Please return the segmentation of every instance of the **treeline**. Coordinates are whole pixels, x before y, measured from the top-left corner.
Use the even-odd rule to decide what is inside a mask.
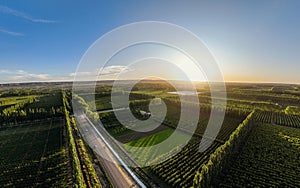
[[[86,180],[86,185],[87,183],[88,187],[99,188],[101,187],[100,182],[98,178],[97,174],[93,166],[92,160],[89,154],[85,144],[81,137],[79,132],[78,129],[75,118],[73,118],[75,117],[71,118],[71,122],[75,139],[81,163],[83,174]]]
[[[244,109],[232,107],[228,106],[230,107],[226,107],[226,108],[225,115],[229,117],[240,119],[245,119],[249,113],[253,110],[248,109]],[[149,107],[150,100],[136,100],[134,101],[130,101],[129,105],[132,111],[137,111],[141,110],[148,111]],[[184,102],[186,106],[190,106],[192,110],[193,109],[198,106],[200,107],[200,115],[203,114],[209,114],[211,113],[212,105],[207,103],[200,103],[200,104],[188,102]],[[172,111],[172,109],[181,109],[181,101],[174,98],[168,99],[170,98],[164,98],[162,99],[168,107],[168,111]],[[216,106],[212,107],[217,111],[222,112],[224,112],[225,108],[220,106]]]
[[[249,134],[253,127],[252,118],[252,117],[255,112],[255,109],[254,111],[250,113],[247,117],[237,128],[231,135],[229,139],[221,146],[215,150],[215,152],[211,154],[209,160],[204,164],[201,167],[196,174],[193,181],[194,185],[194,187],[211,187],[213,179],[217,176],[219,172],[229,164],[232,159],[232,158],[239,150],[245,139]]]
[[[2,93],[1,91],[0,97],[16,97],[34,95],[46,95],[50,93],[58,93],[62,90],[61,89],[59,86],[51,85],[50,86],[44,85],[40,85],[42,86],[31,87],[15,88],[3,91]],[[62,87],[65,88],[67,87]]]
[[[78,103],[78,107],[90,118],[93,120],[97,120],[98,118],[99,117],[97,112],[94,112],[90,110],[89,106],[84,99],[80,96],[76,94],[73,94],[72,97],[73,102]]]
[[[298,96],[293,95],[289,94],[276,94],[268,92],[244,93],[234,93],[230,92],[226,94],[228,98],[240,99],[254,101],[261,101],[266,102],[266,101],[270,102],[277,103],[283,106],[287,106],[291,105],[298,104],[300,103],[300,97]]]
[[[22,101],[27,99],[29,96],[24,96],[26,97],[8,97],[0,98],[0,106],[6,106],[10,105],[15,104]]]
[[[66,118],[68,134],[69,142],[70,152],[73,159],[73,164],[72,162],[73,170],[73,176],[77,187],[88,187],[99,188],[102,186],[101,185],[96,172],[93,166],[92,160],[89,154],[83,141],[80,136],[75,119],[76,118],[70,118],[69,116],[69,112],[72,108],[68,100],[67,96],[63,93],[64,110],[66,115]]]
[[[71,154],[72,168],[72,172],[74,183],[73,181],[73,186],[81,188],[82,187],[86,187],[86,184],[83,178],[83,174],[82,174],[80,162],[77,152],[75,141],[73,137],[73,131],[71,125],[71,121],[69,112],[67,106],[69,106],[69,104],[65,94],[63,93],[62,92],[63,103],[66,122],[69,148],[70,156]]]
[[[152,96],[147,94],[139,93],[135,93],[131,92],[129,96],[129,99],[132,100],[142,100],[155,98]]]
[[[25,110],[24,109],[25,106],[30,104],[34,102],[35,101],[35,97],[29,97],[25,100],[23,100],[2,110],[0,113],[0,122],[3,124],[11,123],[15,123],[20,121],[27,117],[28,112]]]
[[[43,119],[55,117],[60,117],[64,115],[63,108],[61,102],[61,95],[62,94],[58,93],[53,96],[53,97],[57,98],[55,104],[51,101],[47,101],[47,105],[43,104],[40,104],[39,98],[35,96],[30,96],[13,105],[7,107],[0,111],[0,121],[4,124],[12,124],[21,123],[27,121],[34,121],[39,119]]]
[[[300,107],[298,106],[289,106],[284,110],[285,114],[294,115],[300,115]]]

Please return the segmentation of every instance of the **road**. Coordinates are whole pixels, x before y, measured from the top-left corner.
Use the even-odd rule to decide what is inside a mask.
[[[124,108],[113,109],[105,110],[95,111],[99,113],[99,114],[104,113],[117,111],[120,111],[130,109],[127,107],[128,108],[122,107]]]
[[[97,157],[108,175],[109,176],[114,187],[118,188],[137,187],[146,187],[140,180],[136,180],[137,177],[131,172],[129,168],[117,155],[106,141],[105,139],[93,124],[88,119],[85,115],[86,114],[82,114],[75,117],[78,122],[79,128],[82,135],[85,140],[93,149],[96,153],[100,154],[105,157]],[[126,172],[119,164],[120,162],[126,170]]]

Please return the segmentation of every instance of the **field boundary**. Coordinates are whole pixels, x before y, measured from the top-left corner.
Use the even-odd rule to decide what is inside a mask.
[[[249,133],[252,130],[253,126],[252,118],[254,113],[256,113],[254,109],[247,117],[237,128],[231,135],[229,139],[222,145],[216,149],[214,153],[211,154],[207,163],[203,164],[196,174],[193,181],[194,185],[194,187],[209,187],[211,184],[212,178],[217,176],[221,169],[228,164],[229,160],[240,147],[244,139]]]

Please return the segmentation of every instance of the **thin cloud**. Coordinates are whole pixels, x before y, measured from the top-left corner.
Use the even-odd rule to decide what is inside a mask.
[[[71,76],[67,75],[52,75],[48,74],[32,73],[22,70],[14,70],[0,69],[0,84],[5,83],[15,83],[34,82],[43,82],[62,81],[71,81],[73,80]]]
[[[35,18],[30,15],[23,12],[18,11],[2,5],[0,5],[0,12],[8,14],[28,20],[32,22],[39,23],[58,23],[58,21],[45,19],[39,19]]]
[[[0,70],[0,74],[9,74],[12,73],[8,70]]]
[[[6,34],[13,36],[24,36],[24,34],[16,32],[11,31],[1,28],[0,27],[0,32]]]
[[[83,81],[84,80],[89,81],[93,80],[106,79],[116,79],[118,75],[122,72],[125,73],[123,72],[133,71],[126,66],[112,65],[114,66],[109,66],[102,68],[98,71],[88,72],[81,72],[71,73],[70,72],[69,77],[74,79],[75,75],[77,78],[75,79]]]
[[[36,81],[49,81],[50,77],[48,74],[23,74],[25,75],[15,76],[10,77],[10,80],[14,82],[21,82]]]
[[[10,70],[2,69],[4,70],[0,70],[0,74],[27,74],[27,72],[23,70]]]
[[[81,72],[71,73],[67,75],[60,75],[44,74],[34,73],[28,72],[24,70],[14,70],[0,69],[0,83],[12,83],[33,82],[37,82],[58,81],[74,81],[74,77],[77,76],[82,81],[86,80],[87,81],[107,79],[111,80],[117,78],[118,74],[134,70],[129,68],[125,66],[108,66],[106,67],[99,70],[101,71],[85,72]]]
[[[100,75],[112,75],[121,73],[122,71],[126,71],[130,70],[126,67],[128,66],[110,66],[102,68],[101,72],[100,70]]]
[[[4,83],[19,82],[23,82],[40,81],[49,81],[51,78],[52,77],[48,74],[39,74],[29,73],[23,70],[10,70],[2,69],[4,70],[0,70],[0,84],[1,82]]]

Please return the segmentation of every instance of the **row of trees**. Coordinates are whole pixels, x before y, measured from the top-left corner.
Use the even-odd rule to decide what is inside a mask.
[[[28,112],[24,111],[24,107],[28,105],[33,103],[35,101],[35,97],[28,97],[28,98],[19,102],[4,109],[0,112],[0,122],[5,123],[13,122],[20,121],[18,120],[22,117],[24,117],[28,114],[26,113]]]
[[[71,106],[65,93],[61,94],[63,95],[64,107],[66,116],[67,126],[69,138],[72,150],[72,155],[75,160],[73,160],[73,170],[75,170],[75,177],[74,177],[79,187],[83,187],[88,186],[86,187],[100,188],[101,186],[92,162],[91,158],[81,137],[74,117],[72,118],[69,117],[69,111],[71,108]],[[86,181],[84,181],[83,177],[85,177]]]
[[[1,115],[9,116],[10,115],[14,113],[20,109],[21,109],[26,105],[33,103],[35,101],[35,97],[29,97],[25,99],[20,101],[21,102],[16,102],[15,104],[10,106],[6,108],[1,111]],[[3,105],[7,105],[5,104],[7,103],[3,104]]]
[[[67,108],[69,105],[68,99],[64,93],[62,93],[63,102],[64,108],[65,117],[66,121],[68,139],[69,149],[71,156],[72,160],[72,169],[73,179],[74,181],[73,186],[77,188],[87,187],[87,186],[83,178],[83,174],[82,174],[80,162],[77,152],[75,141],[73,135],[73,130],[71,126],[71,121],[69,111]]]
[[[202,166],[196,174],[194,178],[194,187],[207,187],[211,186],[212,178],[216,177],[221,170],[223,168],[227,165],[232,157],[239,149],[243,143],[243,142],[245,138],[253,128],[252,117],[255,111],[252,111],[248,116],[237,128],[231,135],[229,139],[223,145],[216,149],[214,153],[211,154],[209,159],[207,163],[202,165]]]
[[[298,106],[289,106],[284,110],[285,114],[294,115],[300,115],[300,107]]]
[[[173,150],[175,151],[180,150],[180,152],[164,162],[158,164],[150,167],[151,171],[165,182],[171,187],[192,187],[193,183],[193,179],[197,171],[201,166],[201,164],[205,162],[210,154],[220,145],[217,142],[213,143],[211,147],[201,154],[199,151],[199,142],[195,139],[182,148],[178,147]],[[168,153],[164,156],[160,156],[163,158],[157,158],[158,161],[164,158],[168,158]],[[141,153],[141,157],[144,155]],[[169,152],[172,153],[173,151]]]
[[[212,108],[213,108],[220,112],[224,112],[225,109],[225,112],[226,116],[227,116],[240,119],[241,118],[245,119],[250,112],[251,114],[252,109],[244,108],[236,108],[233,106],[224,107],[220,106],[216,106],[212,107],[212,105],[208,103],[200,103],[200,104],[184,101],[181,102],[179,99],[173,98],[163,98],[164,103],[169,107],[168,109],[172,108],[181,110],[182,104],[180,103],[184,103],[185,106],[190,106],[190,109],[193,109],[198,106],[200,107],[200,116],[202,112],[202,114],[206,114],[210,113]],[[135,109],[144,110],[148,111],[148,107],[150,102],[151,101],[146,99],[144,100],[136,100],[130,101],[129,105],[131,109]]]
[[[218,177],[214,178],[211,187],[222,187],[299,187],[300,183],[299,175],[300,169],[299,161],[300,135],[300,129],[293,128],[261,123],[255,123],[255,126],[245,141],[245,143],[239,152],[237,156],[232,159],[230,165],[223,169],[222,170]]]
[[[93,166],[92,160],[87,150],[83,140],[82,140],[79,132],[78,129],[75,118],[73,116],[71,119],[71,123],[73,126],[72,125],[74,135],[76,135],[75,139],[78,150],[78,151],[80,158],[81,163],[82,161],[82,166],[84,166],[83,171],[84,174],[87,180],[88,187],[99,188],[101,187],[100,183],[95,170]]]
[[[35,105],[32,104],[36,103],[40,103],[39,102],[36,98],[37,97],[29,97],[25,100],[23,100],[2,110],[0,113],[0,121],[4,124],[14,124],[26,121],[33,121],[33,120],[49,118],[56,117],[60,117],[64,115],[63,108],[63,107],[58,105],[49,107],[43,107]],[[61,96],[56,96],[59,97]]]
[[[89,106],[84,99],[80,96],[76,94],[73,94],[72,96],[72,100],[73,102],[78,104],[78,106],[76,107],[80,108],[75,110],[83,110],[84,113],[90,118],[95,121],[97,121],[99,117],[97,112],[95,112],[91,111],[90,107]]]

